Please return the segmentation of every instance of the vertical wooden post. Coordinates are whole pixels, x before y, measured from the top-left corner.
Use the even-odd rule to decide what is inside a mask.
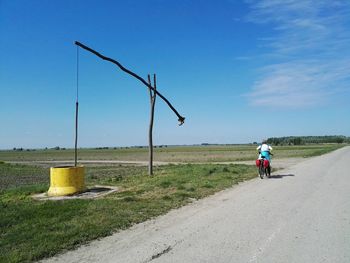
[[[78,100],[76,103],[76,109],[75,124],[75,168],[77,165],[77,150],[78,134]]]
[[[149,139],[149,167],[148,171],[149,175],[153,175],[153,128],[154,116],[154,112],[156,97],[156,76],[154,73],[153,78],[153,88],[154,88],[153,92],[151,88],[149,88],[150,98],[150,114],[149,133],[148,135]],[[148,76],[148,83],[151,87],[151,79],[149,73]]]

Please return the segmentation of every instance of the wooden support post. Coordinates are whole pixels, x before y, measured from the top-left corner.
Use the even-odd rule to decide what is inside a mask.
[[[149,133],[148,135],[149,139],[149,167],[148,172],[150,176],[153,175],[153,128],[154,116],[154,112],[156,97],[156,76],[154,73],[153,77],[153,91],[150,87],[149,89],[150,97],[150,114]],[[151,79],[149,73],[148,76],[148,82],[149,86],[152,86],[151,83]]]
[[[76,105],[76,109],[75,124],[75,163],[74,165],[76,168],[77,164],[77,151],[78,135],[78,105],[79,105],[77,100]]]

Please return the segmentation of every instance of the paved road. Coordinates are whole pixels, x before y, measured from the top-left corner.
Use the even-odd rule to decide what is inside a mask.
[[[154,263],[199,262],[230,263],[234,262],[299,263],[319,262],[342,263],[350,262],[350,147],[346,147],[326,155],[309,159],[287,169],[275,173],[272,178],[267,180],[255,179],[219,193],[213,196],[193,203],[180,209],[172,211],[166,215],[138,225],[109,237],[93,242],[89,245],[48,260],[48,262],[150,262]]]

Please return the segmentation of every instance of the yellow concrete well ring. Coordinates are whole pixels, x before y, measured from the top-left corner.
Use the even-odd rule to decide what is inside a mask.
[[[85,170],[83,166],[63,166],[59,167],[50,167],[50,187],[48,191],[48,196],[60,196],[71,195],[75,193],[81,192],[85,190],[85,183],[84,178]]]

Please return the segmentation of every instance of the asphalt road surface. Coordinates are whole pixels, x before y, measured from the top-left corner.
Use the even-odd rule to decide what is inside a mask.
[[[262,180],[258,178],[221,192],[213,196],[193,203],[160,217],[135,226],[130,229],[100,240],[92,242],[88,245],[47,260],[46,262],[137,262],[168,263],[205,262],[222,263],[242,262],[291,263],[313,262],[350,263],[350,146],[322,156],[311,158],[273,174],[272,178]]]

